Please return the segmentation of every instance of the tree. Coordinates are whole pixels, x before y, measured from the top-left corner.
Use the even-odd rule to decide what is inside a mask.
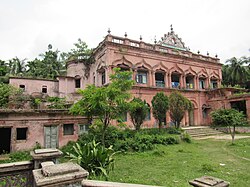
[[[141,100],[140,98],[134,98],[134,99],[130,101],[129,106],[129,113],[131,117],[132,122],[136,130],[139,131],[141,126],[145,119],[148,111],[149,111],[149,108],[146,102]]]
[[[110,124],[110,121],[119,118],[120,114],[127,110],[128,106],[128,100],[132,95],[128,92],[132,87],[134,81],[130,79],[132,73],[127,71],[121,72],[120,73],[119,68],[114,68],[115,73],[110,76],[111,83],[106,86],[101,87],[97,87],[94,85],[88,85],[85,90],[79,90],[79,92],[82,96],[82,98],[70,108],[70,113],[77,115],[83,115],[89,117],[87,118],[91,118],[94,116],[100,120],[103,124],[102,129],[102,144],[105,145],[105,132],[107,128]]]
[[[6,76],[7,75],[9,71],[8,66],[5,61],[1,60],[0,61],[0,76]]]
[[[221,109],[211,112],[211,114],[212,120],[214,125],[227,127],[232,137],[232,144],[234,144],[235,134],[235,128],[236,126],[240,126],[244,125],[245,121],[245,117],[243,113],[238,111],[234,109]]]
[[[0,108],[7,108],[10,103],[14,106],[18,108],[21,108],[24,104],[25,100],[26,102],[26,97],[23,97],[23,92],[22,90],[12,86],[12,85],[0,83]]]
[[[24,75],[26,71],[26,59],[21,60],[17,57],[14,58],[8,61],[10,62],[8,64],[9,68],[9,72],[10,70],[9,74],[17,76]]]
[[[223,65],[222,69],[223,79],[223,84],[228,85],[234,86],[236,85],[245,86],[245,84],[248,80],[250,75],[249,66],[248,66],[250,62],[250,58],[244,57],[242,57],[238,59],[235,57],[232,58],[227,60],[227,61],[225,62],[229,64]]]
[[[83,63],[85,67],[84,71],[85,71],[84,75],[85,77],[89,77],[90,67],[90,65],[94,62],[93,49],[89,49],[87,44],[84,42],[79,38],[77,43],[74,43],[75,48],[71,49],[70,52],[66,53],[62,53],[61,56],[65,61],[70,61],[72,60]]]
[[[169,102],[168,97],[162,92],[160,92],[156,94],[153,98],[151,102],[152,102],[153,113],[154,117],[158,122],[159,128],[160,129],[162,125],[162,121],[163,123],[166,117],[166,113],[169,108]]]
[[[170,116],[173,121],[174,121],[176,129],[180,127],[180,123],[184,116],[185,112],[186,111],[192,108],[192,103],[188,99],[178,92],[172,92],[169,97],[169,104]]]

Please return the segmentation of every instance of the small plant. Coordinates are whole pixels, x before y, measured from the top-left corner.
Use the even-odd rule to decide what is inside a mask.
[[[190,143],[192,142],[191,137],[188,133],[185,132],[181,134],[181,140],[185,142]]]
[[[106,148],[102,146],[99,142],[97,144],[94,140],[88,143],[87,143],[82,146],[81,147],[79,143],[77,143],[73,146],[73,150],[72,152],[68,152],[66,153],[69,158],[73,161],[77,162],[80,166],[89,171],[90,175],[95,176],[104,176],[107,181],[109,172],[114,169],[114,160],[113,156],[117,153],[111,148],[113,147]]]
[[[216,171],[212,165],[210,164],[209,164],[205,163],[207,164],[202,164],[202,166],[201,170],[205,172],[215,172]]]

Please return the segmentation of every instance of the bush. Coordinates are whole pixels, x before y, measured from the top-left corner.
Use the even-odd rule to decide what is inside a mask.
[[[185,142],[190,143],[192,142],[191,137],[188,133],[185,132],[181,134],[181,140]]]
[[[87,170],[92,176],[104,176],[107,181],[109,172],[114,169],[114,160],[113,156],[115,153],[112,147],[107,148],[103,147],[100,143],[96,143],[94,139],[93,141],[92,141],[81,146],[77,142],[73,147],[73,151],[69,152],[66,153],[69,158],[73,161],[77,162],[80,166]]]

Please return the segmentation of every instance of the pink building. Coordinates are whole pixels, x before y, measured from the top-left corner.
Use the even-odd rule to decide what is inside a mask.
[[[185,45],[171,27],[171,31],[163,36],[161,40],[153,44],[145,43],[140,36],[140,41],[129,39],[127,36],[121,37],[114,36],[109,33],[99,45],[94,49],[94,55],[95,63],[86,66],[81,60],[68,61],[67,66],[67,76],[60,76],[55,80],[51,80],[20,78],[10,78],[10,84],[24,89],[25,93],[33,95],[40,94],[51,96],[65,97],[69,101],[76,102],[80,97],[76,92],[79,88],[83,89],[89,84],[93,84],[97,86],[102,86],[109,83],[109,76],[113,71],[113,67],[119,67],[123,70],[133,71],[133,79],[136,83],[131,91],[134,97],[138,97],[144,100],[151,106],[151,101],[155,94],[161,91],[168,95],[173,91],[177,90],[191,101],[193,105],[193,110],[186,113],[181,123],[182,126],[201,125],[209,125],[211,121],[209,114],[211,111],[219,108],[242,108],[249,120],[250,116],[250,98],[248,94],[241,97],[234,94],[239,90],[231,88],[220,88],[222,78],[221,65],[218,58],[191,52]],[[64,145],[68,140],[76,140],[78,136],[78,124],[83,123],[78,121],[73,121],[78,117],[69,117],[67,114],[69,120],[65,120],[63,117],[57,118],[57,128],[58,137],[56,140],[57,144],[51,147],[56,147]],[[39,122],[35,128],[30,116],[23,113],[17,115],[24,120],[30,133],[27,137],[27,147],[32,146],[37,139],[42,146],[50,147],[46,142],[46,132],[45,127],[50,125],[49,113],[44,122]],[[0,126],[11,128],[13,132],[11,135],[12,143],[10,144],[11,150],[16,150],[23,149],[24,145],[15,140],[16,128],[24,123],[14,119],[18,116],[12,114],[5,118],[0,119]],[[144,128],[155,127],[157,126],[151,110],[148,114],[147,118],[143,125]],[[62,130],[64,124],[73,124],[74,136],[66,137],[62,135],[64,131]],[[169,114],[167,112],[165,124],[170,127],[172,124]],[[128,114],[124,118],[126,125],[133,127]],[[6,121],[15,121],[8,124]],[[60,115],[60,112],[55,115]],[[114,121],[113,124],[118,123]]]

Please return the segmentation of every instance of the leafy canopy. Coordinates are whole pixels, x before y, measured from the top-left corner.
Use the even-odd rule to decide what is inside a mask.
[[[171,118],[174,122],[176,126],[176,128],[178,128],[180,127],[180,123],[184,116],[186,111],[190,109],[192,109],[192,103],[188,99],[178,92],[172,92],[169,97],[169,104],[170,116]]]
[[[228,127],[230,133],[232,137],[232,143],[234,143],[235,132],[235,128],[236,126],[240,126],[244,125],[246,121],[243,113],[238,111],[234,109],[220,109],[211,112],[211,116],[212,118],[213,124],[217,126]]]
[[[161,123],[165,120],[166,116],[166,113],[169,108],[169,100],[167,96],[162,92],[160,92],[156,94],[153,98],[151,102],[152,102],[153,112],[153,114],[155,118],[158,122],[159,128],[161,128]]]
[[[132,96],[129,92],[133,85],[134,81],[130,79],[132,73],[127,71],[122,71],[118,68],[113,68],[115,73],[110,75],[110,83],[106,86],[101,87],[97,87],[94,85],[88,85],[86,89],[78,91],[82,96],[82,98],[70,108],[70,113],[77,115],[83,115],[91,118],[94,116],[98,118],[102,122],[103,126],[103,138],[102,142],[104,146],[104,141],[105,131],[109,124],[111,120],[119,118],[121,113],[122,113],[128,109],[128,99]]]
[[[150,110],[146,102],[141,100],[140,98],[134,98],[134,99],[130,101],[129,106],[129,113],[131,117],[132,122],[136,130],[140,130],[140,128],[144,121],[149,110]]]

